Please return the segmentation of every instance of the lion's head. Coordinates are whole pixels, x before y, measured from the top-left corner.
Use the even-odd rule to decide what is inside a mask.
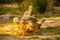
[[[20,31],[19,29],[19,34],[21,35],[25,35],[29,33],[36,32],[37,32],[38,26],[37,20],[31,17],[30,18],[23,20],[25,19],[21,20],[20,19],[19,27]]]

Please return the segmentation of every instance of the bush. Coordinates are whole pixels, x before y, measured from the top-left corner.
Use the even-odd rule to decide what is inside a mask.
[[[26,9],[27,11],[28,6],[31,5],[33,6],[33,10],[32,14],[37,13],[37,12],[44,13],[46,10],[48,2],[47,0],[26,0],[22,2],[23,8],[21,9],[25,11]]]
[[[34,0],[32,3],[34,8],[34,12],[39,11],[37,12],[44,13],[45,12],[47,7],[48,1],[46,0]]]

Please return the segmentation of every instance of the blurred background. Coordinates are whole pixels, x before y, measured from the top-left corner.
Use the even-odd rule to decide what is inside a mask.
[[[0,0],[0,23],[6,22],[4,23],[11,22],[12,22],[12,19],[16,16],[19,18],[21,18],[24,12],[25,11],[29,9],[27,8],[31,5],[33,8],[32,14],[30,15],[34,15],[38,18],[40,18],[47,17],[45,18],[54,17],[59,17],[60,15],[60,0]]]
[[[58,17],[57,21],[54,19],[55,21],[50,23],[49,21],[51,20],[48,21],[47,23],[45,23],[46,25],[53,25],[54,24],[54,25],[57,25],[57,24],[60,25],[60,21],[59,18],[60,18],[60,0],[0,0],[0,26],[1,26],[0,29],[2,29],[2,27],[4,27],[5,25],[12,24],[12,21],[14,17],[18,17],[20,19],[23,15],[26,10],[28,10],[28,7],[31,6],[33,7],[32,14],[31,15],[34,15],[37,19],[41,19],[41,18],[52,18],[52,17]],[[40,35],[55,35],[55,34],[60,34],[60,26],[55,27],[54,28],[52,27],[51,29],[50,27],[46,28],[46,29],[43,29],[43,28],[40,29]],[[56,39],[59,39],[60,40],[60,35],[59,38],[57,38],[55,37],[55,38],[53,38],[51,36],[52,40],[56,40]],[[10,30],[13,31],[12,35],[15,32],[14,30]],[[2,37],[3,40],[6,40]],[[6,39],[8,39],[9,40],[8,36]],[[4,30],[0,30],[0,32]],[[1,40],[1,36],[0,36],[0,40]],[[6,26],[7,29],[9,28]],[[15,26],[14,24],[13,26]],[[2,36],[4,36],[3,34]],[[47,40],[49,40],[48,38]],[[59,20],[59,21],[58,20]],[[48,22],[49,22],[49,23]],[[55,24],[54,23],[55,23]],[[2,26],[1,25],[2,25]],[[10,25],[9,26],[10,26]],[[43,25],[44,26],[44,25]],[[12,27],[11,28],[12,28]],[[3,32],[2,32],[3,33]],[[38,34],[39,35],[39,34]],[[33,37],[32,37],[33,38]],[[11,38],[10,39],[11,39]],[[14,40],[15,40],[15,39]],[[17,40],[17,39],[16,39]],[[24,39],[25,40],[25,39]]]

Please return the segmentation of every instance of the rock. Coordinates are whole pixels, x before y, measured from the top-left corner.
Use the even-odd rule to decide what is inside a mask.
[[[47,18],[43,19],[46,20],[42,23],[41,28],[51,27],[55,27],[60,26],[60,17],[57,17],[53,18]]]

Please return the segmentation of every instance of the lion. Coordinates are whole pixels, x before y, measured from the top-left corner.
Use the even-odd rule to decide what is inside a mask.
[[[27,12],[26,10],[19,22],[18,18],[15,18],[14,22],[17,24],[18,23],[19,23],[18,26],[19,31],[19,35],[28,35],[30,33],[37,33],[39,29],[38,30],[39,26],[37,22],[38,20],[33,16],[31,16],[32,10],[32,6],[29,6],[29,8]]]

